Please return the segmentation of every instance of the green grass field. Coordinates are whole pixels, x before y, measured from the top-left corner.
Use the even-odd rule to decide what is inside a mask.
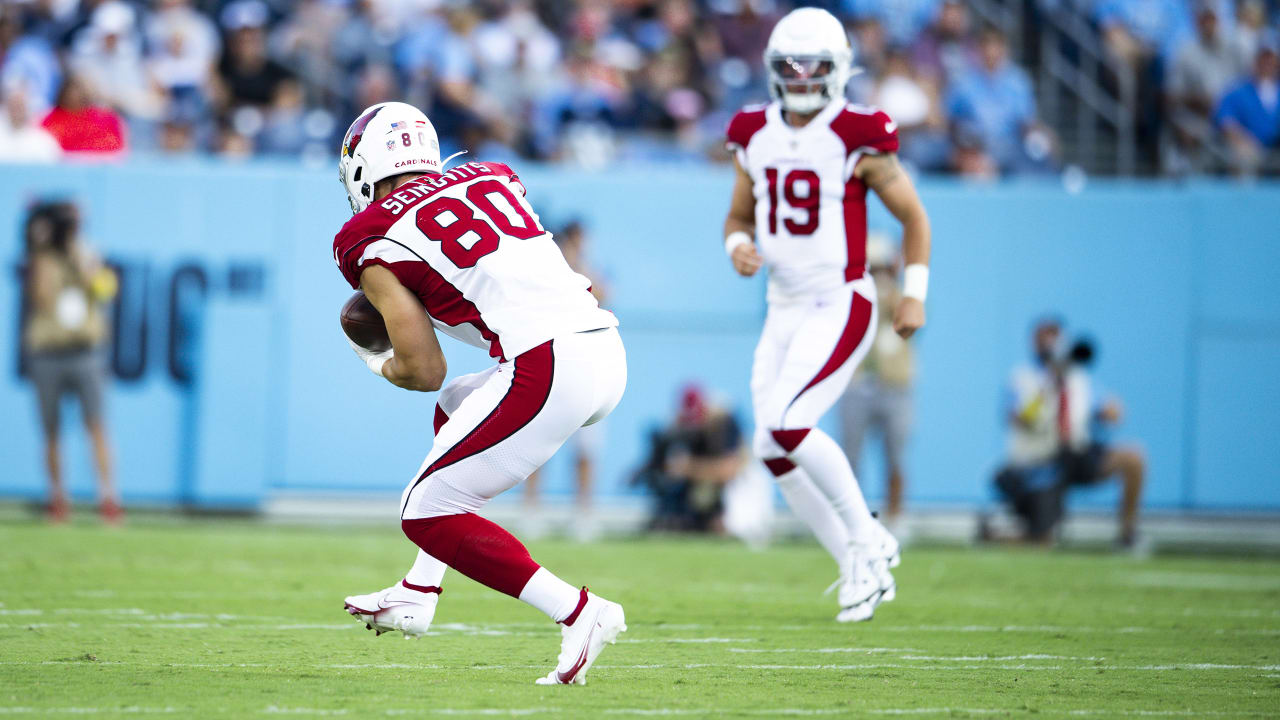
[[[897,599],[866,624],[836,625],[833,600],[820,594],[834,573],[816,545],[794,544],[755,554],[729,542],[663,539],[579,546],[551,541],[532,545],[534,556],[564,577],[625,604],[630,630],[600,657],[585,687],[537,687],[532,681],[553,667],[559,630],[533,609],[451,573],[431,637],[412,643],[392,634],[376,638],[342,612],[342,596],[381,588],[401,576],[413,551],[396,529],[308,529],[226,521],[151,521],[114,531],[89,524],[52,528],[30,523],[0,524],[0,717],[173,715],[188,717],[338,716],[577,717],[965,717],[1280,716],[1280,563],[1272,560],[1168,556],[1141,561],[1119,556],[1004,550],[916,549],[904,554]]]

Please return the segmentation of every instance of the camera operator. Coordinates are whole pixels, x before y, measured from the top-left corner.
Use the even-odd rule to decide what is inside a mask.
[[[61,405],[64,394],[77,396],[85,428],[92,445],[102,519],[111,524],[121,523],[123,516],[112,475],[112,463],[103,410],[103,389],[106,382],[105,344],[108,336],[106,305],[116,293],[117,279],[79,234],[80,219],[77,207],[69,202],[55,201],[35,205],[28,214],[25,229],[24,307],[27,314],[22,341],[28,372],[36,391],[45,442],[45,454],[50,490],[49,519],[55,523],[69,520],[70,508],[61,465]]]
[[[733,413],[697,384],[689,384],[681,392],[677,414],[668,426],[651,434],[649,459],[633,476],[631,484],[647,486],[654,495],[654,511],[648,525],[649,530],[724,533],[725,488],[742,472],[745,462],[742,430]]]
[[[1009,454],[1007,466],[997,475],[996,484],[1027,524],[1027,540],[1050,543],[1062,513],[1062,496],[1071,486],[1094,485],[1118,476],[1123,484],[1117,543],[1123,548],[1132,548],[1136,542],[1137,510],[1144,481],[1145,461],[1140,450],[1128,447],[1110,447],[1095,432],[1099,427],[1118,424],[1122,416],[1120,405],[1113,399],[1101,399],[1095,391],[1088,368],[1093,358],[1093,346],[1085,340],[1077,341],[1068,352],[1062,352],[1062,322],[1054,317],[1037,321],[1032,334],[1034,361],[1014,369],[1008,386],[1005,412],[1009,428]]]

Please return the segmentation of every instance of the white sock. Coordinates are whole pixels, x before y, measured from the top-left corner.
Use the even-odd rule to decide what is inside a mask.
[[[830,501],[816,486],[802,468],[796,468],[775,479],[781,492],[794,513],[806,523],[821,544],[832,557],[839,568],[843,568],[844,557],[849,541],[849,532],[843,520],[837,515]]]
[[[833,509],[847,527],[850,539],[856,542],[870,542],[872,535],[872,517],[863,495],[844,452],[832,438],[820,429],[814,427],[788,457],[803,469],[813,482],[829,500]]]
[[[543,612],[556,622],[562,622],[571,615],[576,608],[580,598],[580,590],[568,584],[541,566],[531,577],[519,595],[519,599]]]
[[[404,578],[408,583],[415,585],[440,587],[447,567],[444,563],[423,551],[419,550],[413,565]]]

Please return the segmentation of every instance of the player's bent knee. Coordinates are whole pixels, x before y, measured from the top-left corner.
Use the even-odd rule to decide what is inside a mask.
[[[752,447],[754,454],[759,458],[764,459],[784,456],[787,453],[780,447],[779,447],[767,428],[757,428],[753,436]]]
[[[768,470],[780,483],[784,482],[784,477],[797,467],[792,461],[785,457],[775,457],[773,458],[764,458],[763,462]],[[789,482],[789,479],[785,481]]]
[[[793,453],[810,432],[812,428],[798,428],[794,429],[771,429],[770,434],[776,443],[789,455]]]
[[[753,449],[756,455],[762,459],[784,457],[790,456],[807,436],[812,428],[792,428],[788,429],[768,428],[758,428],[753,438]]]

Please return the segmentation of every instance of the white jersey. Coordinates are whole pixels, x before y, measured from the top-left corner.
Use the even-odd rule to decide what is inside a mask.
[[[864,154],[895,153],[899,147],[895,123],[882,111],[849,104],[842,99],[830,103],[803,127],[792,127],[784,121],[780,103],[745,108],[732,119],[727,130],[727,144],[754,183],[756,242],[769,272],[768,302],[785,302],[829,291],[864,276],[866,251],[866,186],[852,174],[855,165]]]
[[[441,175],[422,175],[350,219],[334,240],[334,259],[352,288],[359,288],[361,271],[372,263],[388,267],[405,287],[417,295],[437,329],[466,343],[489,350],[490,356],[507,361],[557,336],[617,326],[615,315],[600,308],[588,289],[591,281],[571,269],[524,196],[525,190],[515,173],[504,164],[474,162],[461,165]]]

